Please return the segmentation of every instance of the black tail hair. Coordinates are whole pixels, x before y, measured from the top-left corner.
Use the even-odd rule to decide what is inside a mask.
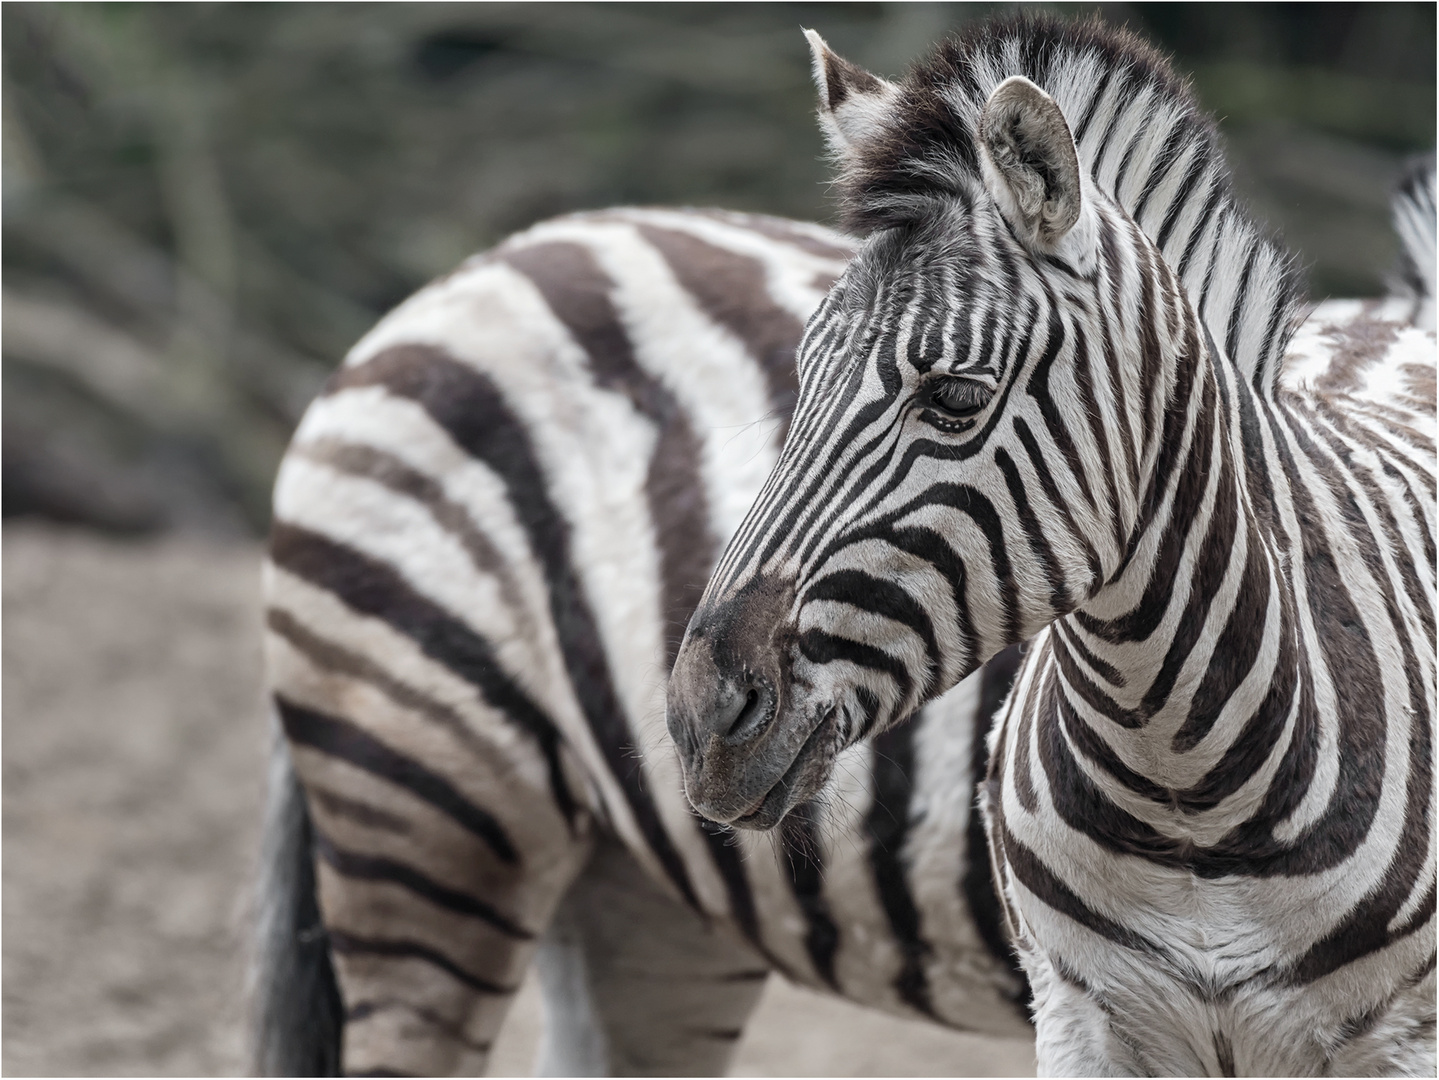
[[[252,970],[253,1021],[250,1068],[259,1076],[335,1076],[340,1074],[343,1007],[317,902],[312,830],[306,803],[292,764],[284,736],[275,726],[263,839]]]

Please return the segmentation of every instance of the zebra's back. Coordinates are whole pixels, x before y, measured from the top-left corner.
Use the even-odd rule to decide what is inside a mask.
[[[811,225],[704,211],[618,210],[548,221],[475,258],[397,308],[357,345],[300,425],[278,479],[267,591],[271,689],[313,820],[319,901],[347,1010],[345,1061],[383,1065],[402,1032],[384,1000],[418,998],[431,1016],[459,1010],[457,994],[510,989],[597,835],[615,836],[653,878],[691,907],[729,926],[789,976],[882,1007],[969,1028],[1022,1034],[1021,986],[1006,952],[973,797],[984,754],[981,729],[1009,688],[1010,657],[926,708],[915,722],[854,747],[827,796],[827,814],[796,815],[778,839],[703,826],[687,804],[664,724],[664,684],[681,635],[717,556],[773,468],[797,392],[793,356],[804,322],[852,253],[849,240]],[[489,1019],[473,1020],[465,1039],[488,1038]]]

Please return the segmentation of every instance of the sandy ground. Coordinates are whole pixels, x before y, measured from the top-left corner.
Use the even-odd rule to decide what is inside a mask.
[[[124,544],[22,524],[5,528],[3,544],[3,1072],[8,1075],[232,1075],[243,1071],[243,947],[247,892],[257,848],[266,734],[259,698],[257,549],[181,540]],[[970,1037],[887,1017],[788,986],[774,978],[737,1054],[736,1075],[1034,1075],[1031,1043]],[[536,988],[526,985],[499,1040],[491,1070],[497,1076],[529,1073],[542,1020]]]

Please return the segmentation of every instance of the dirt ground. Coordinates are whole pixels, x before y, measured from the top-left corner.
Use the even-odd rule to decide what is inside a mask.
[[[31,525],[11,525],[3,536],[3,1067],[5,1075],[233,1075],[243,1071],[243,944],[248,890],[257,847],[267,734],[259,699],[258,549],[190,540],[122,543]],[[887,1017],[788,986],[775,977],[740,1047],[736,1075],[1034,1075],[1032,1043],[974,1038]],[[525,986],[491,1060],[493,1075],[529,1074],[542,1019],[535,987]]]

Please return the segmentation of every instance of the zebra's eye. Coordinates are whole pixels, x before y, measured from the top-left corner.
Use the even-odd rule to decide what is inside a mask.
[[[945,378],[934,383],[928,394],[927,403],[946,418],[967,419],[976,415],[986,406],[993,395],[993,391],[979,382],[963,378]]]

